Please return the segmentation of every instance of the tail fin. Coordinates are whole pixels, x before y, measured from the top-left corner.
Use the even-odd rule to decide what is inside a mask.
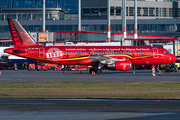
[[[9,26],[12,39],[14,47],[21,47],[25,46],[34,45],[40,46],[30,35],[22,26],[16,19],[8,19],[10,18],[7,19],[8,21]]]

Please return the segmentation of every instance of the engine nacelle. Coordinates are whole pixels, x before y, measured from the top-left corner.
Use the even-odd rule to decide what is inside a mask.
[[[123,71],[129,71],[131,67],[132,63],[131,65],[131,61],[116,61],[112,64],[108,64],[108,66],[107,67],[111,69]]]

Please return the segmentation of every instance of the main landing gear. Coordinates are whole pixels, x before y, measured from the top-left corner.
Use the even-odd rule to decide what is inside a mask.
[[[102,69],[100,67],[98,70],[98,67],[94,67],[94,65],[89,71],[89,73],[94,75],[97,74],[102,74]]]

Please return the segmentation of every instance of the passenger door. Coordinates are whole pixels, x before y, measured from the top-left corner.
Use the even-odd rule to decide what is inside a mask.
[[[39,48],[39,58],[44,58],[44,48]]]
[[[157,48],[153,48],[153,58],[158,58],[158,49]]]

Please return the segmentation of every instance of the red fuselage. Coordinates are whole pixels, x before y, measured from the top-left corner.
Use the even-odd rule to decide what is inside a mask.
[[[149,65],[166,64],[171,63],[176,61],[177,59],[174,55],[170,54],[166,49],[155,47],[132,46],[77,46],[42,46],[37,43],[16,19],[11,19],[7,18],[11,35],[14,47],[14,48],[5,49],[5,52],[11,54],[22,57],[34,60],[48,63],[52,63],[66,65],[83,65],[94,66],[91,68],[100,73],[101,73],[101,67],[106,67],[104,68],[115,70],[126,71],[130,70],[132,64],[133,65]]]
[[[175,56],[171,54],[165,49],[157,47],[136,46],[84,46],[39,46],[33,45],[35,46],[26,46],[15,48],[10,48],[5,50],[5,52],[11,54],[30,59],[43,62],[60,64],[65,65],[79,65],[77,64],[84,65],[91,65],[93,66],[98,65],[98,62],[93,60],[90,56],[95,55],[99,56],[102,55],[109,58],[112,58],[124,61],[131,61],[132,65],[149,65],[166,64],[174,62],[177,60],[176,56]]]

